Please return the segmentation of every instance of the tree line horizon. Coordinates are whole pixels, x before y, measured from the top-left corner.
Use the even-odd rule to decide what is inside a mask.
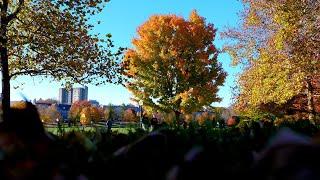
[[[99,38],[97,34],[88,33],[95,25],[88,22],[96,14],[100,13],[110,0],[81,0],[77,1],[49,0],[23,0],[9,1],[5,0],[0,3],[0,47],[2,82],[2,117],[4,121],[9,119],[10,101],[10,81],[21,75],[39,76],[61,82],[63,86],[70,87],[75,83],[96,85],[108,83],[123,84],[134,96],[133,101],[142,102],[146,110],[158,110],[163,112],[174,113],[176,117],[192,113],[221,100],[217,93],[219,89],[223,84],[227,75],[217,58],[219,53],[226,52],[231,56],[234,65],[240,65],[244,67],[242,72],[237,78],[237,88],[235,92],[233,108],[241,115],[254,116],[270,113],[277,116],[288,114],[294,104],[300,104],[303,108],[302,117],[306,117],[313,121],[318,113],[316,107],[318,100],[315,96],[317,92],[317,80],[319,75],[320,59],[320,36],[319,29],[320,19],[319,15],[320,9],[319,1],[309,0],[287,0],[279,2],[275,0],[241,0],[245,8],[240,12],[241,26],[233,28],[228,27],[220,35],[226,42],[222,49],[217,49],[213,42],[216,37],[216,28],[203,17],[193,10],[187,19],[173,14],[150,16],[148,20],[138,27],[136,36],[132,41],[133,48],[115,48],[111,39],[111,34],[106,34],[104,38]]]

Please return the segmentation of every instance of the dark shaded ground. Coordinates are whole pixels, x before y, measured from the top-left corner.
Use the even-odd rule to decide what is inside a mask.
[[[278,133],[280,129],[269,125],[261,127],[254,123],[249,126],[213,128],[211,123],[201,126],[190,124],[188,128],[178,126],[174,127],[162,127],[151,133],[147,133],[141,130],[126,135],[107,132],[89,132],[85,133],[71,132],[59,137],[46,133],[33,106],[29,104],[26,110],[12,109],[10,121],[0,123],[0,179],[91,179],[223,179],[308,179],[320,179],[319,154],[320,150],[316,136],[317,128],[310,124],[298,124],[291,126],[294,130],[305,134],[306,136],[299,135],[288,130],[283,130]],[[277,133],[276,138],[270,138]],[[316,137],[311,140],[311,136]]]

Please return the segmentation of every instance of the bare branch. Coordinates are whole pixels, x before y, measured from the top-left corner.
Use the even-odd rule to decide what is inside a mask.
[[[58,68],[54,70],[42,69],[37,70],[31,69],[27,69],[19,71],[16,72],[11,74],[10,77],[11,78],[15,77],[16,76],[22,75],[39,76],[47,75],[49,74],[54,77],[54,74],[61,72],[65,72],[65,70],[60,68]]]

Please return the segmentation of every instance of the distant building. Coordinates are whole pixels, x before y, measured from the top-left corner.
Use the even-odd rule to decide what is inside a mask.
[[[72,103],[77,101],[88,100],[88,88],[86,85],[85,87],[77,88],[73,88],[72,91],[73,92],[72,99]]]
[[[67,102],[69,102],[65,104],[71,104],[74,102],[72,101],[73,95],[73,91],[71,88],[68,92]]]
[[[63,120],[67,120],[68,118],[68,116],[71,106],[70,104],[58,104],[52,103],[40,102],[36,102],[35,104],[38,109],[46,109],[53,105],[55,105],[56,106],[58,111],[61,115],[63,119]]]
[[[59,104],[69,104],[69,105],[77,101],[88,100],[88,87],[86,86],[84,87],[76,88],[72,88],[69,90],[68,90],[65,88],[60,88],[59,91],[59,98],[58,100]]]
[[[45,109],[51,106],[53,104],[51,103],[43,103],[39,102],[41,103],[37,102],[35,104],[38,109]]]
[[[89,101],[91,104],[92,105],[96,107],[99,107],[100,105],[100,103],[96,100],[89,100]]]
[[[58,104],[57,107],[57,109],[60,113],[63,119],[63,120],[67,120],[68,119],[68,115],[71,107],[71,105],[67,104]]]
[[[136,106],[130,104],[128,105],[111,105],[111,107],[115,113],[115,115],[114,120],[121,121],[122,119],[123,114],[125,110],[130,109],[134,110],[138,115],[140,112],[140,108]],[[110,108],[110,105],[105,105],[104,104],[103,109],[106,109]]]
[[[60,88],[59,91],[59,95],[58,102],[61,104],[72,104],[72,89],[70,90],[65,89],[67,88]]]

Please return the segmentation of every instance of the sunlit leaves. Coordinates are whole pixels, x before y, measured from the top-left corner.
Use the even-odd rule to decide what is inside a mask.
[[[103,113],[102,109],[94,106],[89,106],[91,107],[84,107],[81,111],[79,115],[80,117],[80,123],[83,125],[87,125],[91,123],[92,122],[98,122],[102,119],[103,115]]]
[[[220,100],[217,95],[218,87],[223,84],[226,74],[222,69],[220,63],[217,62],[218,51],[213,44],[216,31],[212,24],[206,24],[204,18],[198,15],[196,11],[192,11],[188,20],[175,15],[158,15],[152,16],[136,30],[138,35],[132,42],[135,48],[127,50],[122,66],[125,70],[124,74],[128,79],[128,83],[126,87],[134,94],[136,101],[143,100],[144,104],[143,106],[147,108],[159,109],[163,111],[177,111],[181,113],[185,113],[198,110],[207,105]]]
[[[84,108],[89,107],[91,107],[91,103],[88,101],[76,101],[78,102],[74,102],[71,107],[69,113],[69,118],[74,121],[79,121],[80,117],[80,114]]]
[[[104,38],[100,38],[90,32],[93,26],[88,23],[88,19],[94,14],[99,13],[106,4],[106,0],[80,0],[76,1],[70,0],[66,1],[54,0],[30,0],[24,2],[21,9],[16,18],[9,22],[7,35],[8,39],[9,62],[10,78],[14,78],[20,75],[25,75],[50,77],[67,85],[74,83],[79,83],[83,84],[92,83],[97,85],[108,82],[118,83],[121,82],[119,75],[120,70],[118,65],[117,67],[119,56],[124,49],[112,50],[113,45],[109,34]],[[16,0],[9,3],[9,13],[17,8],[18,4]]]
[[[306,91],[306,81],[311,78],[319,75],[320,61],[319,51],[320,43],[319,39],[320,37],[319,25],[320,19],[320,2],[312,0],[285,0],[281,1],[273,0],[261,0],[257,1],[247,0],[243,0],[244,5],[244,10],[242,16],[243,25],[237,29],[230,29],[223,33],[222,35],[230,40],[224,50],[230,54],[233,59],[234,64],[242,64],[244,67],[244,72],[240,75],[239,82],[240,92],[237,98],[237,106],[241,109],[251,107],[255,108],[270,103],[279,104],[284,104],[297,95]]]

